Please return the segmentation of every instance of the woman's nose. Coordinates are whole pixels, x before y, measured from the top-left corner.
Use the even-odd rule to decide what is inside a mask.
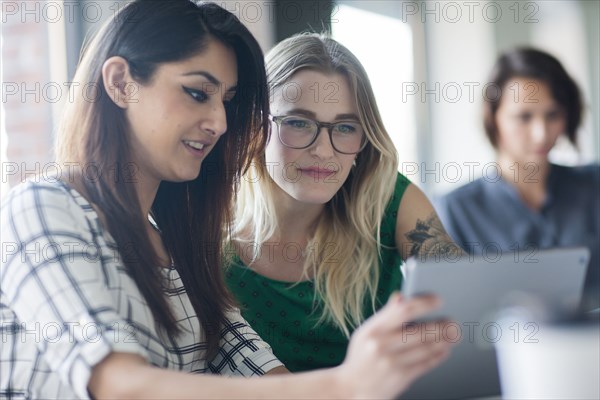
[[[216,104],[211,106],[209,111],[202,122],[202,129],[207,132],[212,136],[220,136],[226,132],[227,128],[227,117],[225,107],[220,101],[214,103]]]
[[[315,155],[321,159],[327,159],[333,157],[335,151],[332,145],[331,140],[328,133],[327,128],[322,126],[317,134],[317,137],[315,141],[310,147],[311,153]]]

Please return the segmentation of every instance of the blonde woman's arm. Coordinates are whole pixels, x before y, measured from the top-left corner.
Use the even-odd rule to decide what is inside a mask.
[[[437,257],[442,260],[455,260],[465,253],[451,238],[447,233],[431,203],[422,191],[413,184],[409,184],[401,200],[398,211],[395,236],[397,246],[403,259],[415,256],[421,258]]]

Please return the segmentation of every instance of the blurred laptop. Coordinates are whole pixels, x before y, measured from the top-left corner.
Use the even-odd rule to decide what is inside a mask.
[[[431,293],[437,294],[442,299],[442,307],[425,319],[445,318],[455,322],[447,332],[450,337],[460,339],[448,359],[439,366],[416,381],[400,398],[405,399],[469,399],[501,396],[500,383],[494,346],[503,336],[508,335],[518,342],[534,343],[539,333],[539,324],[534,321],[497,321],[499,310],[525,302],[531,305],[538,304],[545,309],[567,312],[577,309],[580,302],[590,254],[587,248],[570,248],[521,253],[508,253],[490,258],[467,256],[460,260],[428,260],[408,259],[406,267],[406,278],[403,290],[404,296],[409,297]]]

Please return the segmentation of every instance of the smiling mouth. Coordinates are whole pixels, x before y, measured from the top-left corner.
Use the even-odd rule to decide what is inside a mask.
[[[300,169],[304,172],[310,172],[324,174],[329,174],[337,172],[335,170],[323,169],[314,169],[308,168],[310,169]]]
[[[201,150],[206,146],[202,143],[194,141],[190,141],[184,140],[183,143],[194,149],[199,150]]]
[[[299,170],[302,174],[316,178],[325,178],[333,175],[337,172],[333,170],[321,169],[299,169]]]

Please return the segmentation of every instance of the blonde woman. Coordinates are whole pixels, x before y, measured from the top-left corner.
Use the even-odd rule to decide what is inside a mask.
[[[344,360],[350,334],[387,301],[393,291],[400,289],[402,282],[400,264],[410,256],[444,255],[461,251],[446,234],[431,204],[422,192],[398,172],[398,158],[392,142],[382,123],[368,78],[361,64],[350,51],[334,40],[315,34],[303,34],[284,40],[266,55],[267,74],[271,96],[271,132],[265,152],[254,159],[253,166],[242,179],[237,201],[230,264],[226,271],[226,282],[240,304],[244,316],[263,338],[271,344],[277,357],[293,372],[338,365]]]

